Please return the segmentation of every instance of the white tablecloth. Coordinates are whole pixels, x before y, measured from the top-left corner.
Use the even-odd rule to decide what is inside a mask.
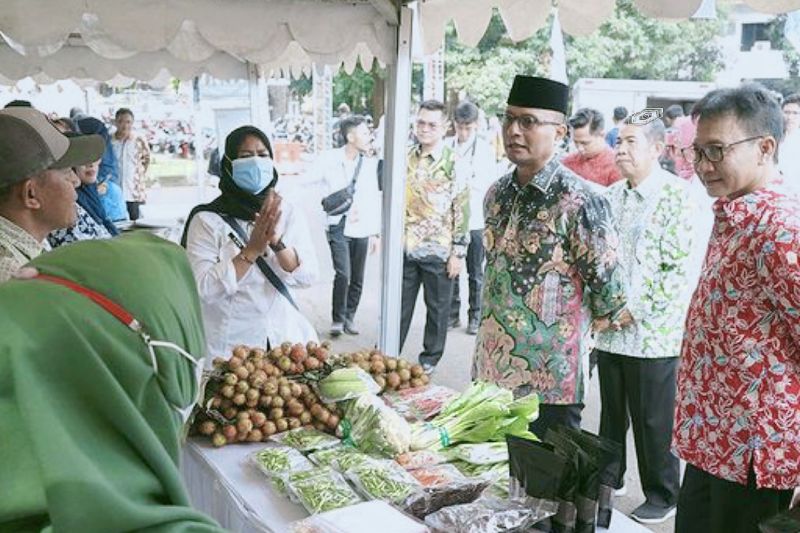
[[[190,439],[182,450],[182,473],[194,506],[217,520],[221,526],[231,531],[245,533],[262,532],[286,533],[291,522],[307,516],[306,510],[274,491],[264,475],[247,462],[246,456],[253,451],[262,448],[264,444],[240,444],[214,448],[202,441]],[[650,531],[614,509],[609,533],[648,533]]]

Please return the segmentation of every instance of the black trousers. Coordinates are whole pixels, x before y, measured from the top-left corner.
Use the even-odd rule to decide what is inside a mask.
[[[626,464],[625,453],[627,429],[632,425],[640,480],[645,497],[649,503],[662,507],[671,507],[677,504],[680,480],[679,461],[672,453],[670,449],[674,412],[678,358],[645,359],[598,351],[597,355],[601,400],[600,436],[611,439],[621,444],[623,450],[621,476],[617,486],[622,484]]]
[[[337,324],[352,320],[359,304],[362,292],[365,266],[369,245],[369,238],[350,238],[344,236],[345,217],[342,217],[340,224],[329,226],[326,232],[335,273],[332,298],[332,321]]]
[[[452,291],[453,280],[448,277],[446,269],[446,262],[438,258],[414,259],[404,256],[401,311],[400,348],[404,345],[409,330],[420,285],[422,285],[427,314],[423,342],[423,350],[419,356],[419,363],[436,365],[444,353]]]
[[[129,218],[132,222],[140,218],[140,207],[144,202],[126,201],[126,206]]]
[[[576,429],[580,429],[582,412],[584,405],[582,402],[577,404],[540,404],[538,418],[530,424],[529,430],[543,440],[548,429],[554,429],[562,425]]]
[[[483,272],[485,253],[483,245],[483,230],[470,230],[470,240],[467,251],[466,263],[469,285],[469,304],[468,317],[470,320],[475,319],[480,319],[481,301],[481,295],[483,283]],[[450,319],[458,319],[460,315],[461,300],[460,295],[460,275],[454,279],[453,293]]]
[[[754,473],[751,466],[747,486],[718,478],[687,463],[678,503],[675,531],[681,533],[751,533],[759,531],[758,523],[789,508],[793,490],[760,489],[756,488]]]

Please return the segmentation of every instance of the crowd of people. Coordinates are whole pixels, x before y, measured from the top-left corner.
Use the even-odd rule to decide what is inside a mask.
[[[560,425],[580,428],[590,372],[598,372],[601,403],[600,435],[625,446],[627,430],[632,428],[644,502],[631,513],[641,523],[660,523],[675,515],[677,532],[756,531],[759,521],[789,508],[800,481],[800,280],[800,223],[792,158],[800,119],[800,98],[789,96],[781,103],[759,84],[714,90],[696,103],[687,117],[679,106],[643,123],[620,107],[608,132],[598,111],[582,108],[569,117],[569,87],[547,78],[516,76],[499,123],[509,171],[500,175],[496,150],[474,102],[459,102],[450,121],[444,103],[430,99],[418,105],[407,160],[400,338],[404,345],[420,288],[427,311],[419,363],[431,374],[444,355],[448,329],[460,323],[459,278],[465,267],[469,294],[467,332],[476,336],[471,376],[501,385],[518,396],[537,393],[541,405],[531,430],[540,436]],[[315,282],[319,268],[305,219],[282,195],[270,140],[258,127],[242,126],[228,135],[220,161],[220,196],[191,210],[180,248],[156,238],[137,234],[118,237],[108,197],[114,184],[128,216],[134,220],[144,197],[140,183],[149,161],[148,145],[132,132],[133,112],[118,109],[113,134],[99,120],[79,115],[53,120],[25,105],[0,110],[0,298],[16,306],[13,320],[0,321],[0,352],[10,416],[0,418],[0,429],[14,437],[13,453],[0,454],[0,466],[20,493],[0,509],[0,526],[80,530],[87,518],[68,510],[77,498],[93,498],[111,519],[142,528],[180,521],[211,532],[216,525],[190,509],[177,472],[179,429],[199,390],[198,373],[212,356],[228,355],[239,344],[269,347],[285,342],[318,342],[318,333],[296,304],[292,290]],[[348,114],[336,123],[342,146],[320,155],[312,170],[322,185],[327,237],[334,269],[330,336],[359,335],[356,315],[363,290],[366,256],[380,244],[382,176],[367,118]],[[95,454],[82,450],[69,424],[93,430]],[[47,325],[33,343],[18,336],[27,317]],[[126,465],[102,477],[91,467],[117,457]],[[59,461],[54,445],[67,449],[75,461]],[[61,474],[73,477],[76,487],[61,487]],[[113,423],[119,414],[139,421],[135,424]],[[61,359],[45,351],[68,346]],[[681,481],[679,459],[688,463]],[[573,151],[560,151],[569,137]],[[615,487],[625,491],[623,473]]]

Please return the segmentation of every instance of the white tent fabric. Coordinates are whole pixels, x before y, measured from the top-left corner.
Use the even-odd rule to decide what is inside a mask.
[[[475,46],[481,39],[490,21],[493,8],[497,8],[513,41],[520,41],[528,38],[545,25],[551,10],[552,0],[424,0],[418,6],[423,32],[423,52],[428,55],[439,48],[443,41],[446,24],[452,19],[460,41],[469,46]],[[591,34],[613,13],[615,0],[558,0],[559,19],[564,32],[576,36]],[[646,16],[663,19],[687,19],[697,12],[704,0],[634,0],[635,5]],[[757,11],[774,14],[800,9],[800,0],[745,0],[747,4]]]
[[[163,67],[176,77],[187,78],[204,73],[223,79],[246,77],[245,61],[261,65],[265,72],[275,71],[308,72],[312,63],[324,65],[343,65],[351,71],[358,61],[369,68],[375,59],[384,65],[393,62],[396,32],[369,1],[355,0],[133,0],[4,0],[0,16],[0,33],[9,46],[0,46],[0,74],[9,79],[19,79],[33,75],[44,75],[50,78],[92,78],[105,81],[120,75],[145,81],[153,79]]]

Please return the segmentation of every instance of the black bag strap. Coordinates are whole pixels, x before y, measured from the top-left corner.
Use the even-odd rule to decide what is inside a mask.
[[[357,180],[359,175],[363,160],[363,155],[359,154],[357,163],[354,172],[351,182],[349,186],[349,187],[354,189]]]
[[[291,303],[293,307],[299,311],[298,307],[285,284],[270,267],[262,256],[259,256],[255,262],[258,267],[271,284]],[[244,248],[244,242],[249,239],[245,231],[237,221],[232,216],[225,214],[220,214],[224,221],[235,231],[236,235],[232,233],[228,234],[241,250]]]

